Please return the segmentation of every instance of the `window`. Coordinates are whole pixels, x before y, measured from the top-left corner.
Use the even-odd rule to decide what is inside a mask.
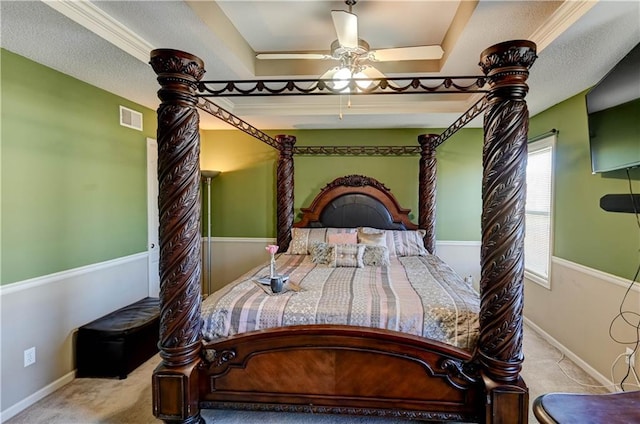
[[[529,279],[550,289],[550,272],[552,237],[553,174],[554,150],[556,136],[554,132],[554,134],[529,144],[528,149],[527,180],[527,192],[525,210],[525,276]]]

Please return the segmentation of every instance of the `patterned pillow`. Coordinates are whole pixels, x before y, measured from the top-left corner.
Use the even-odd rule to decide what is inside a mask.
[[[379,229],[375,228],[367,227],[358,227],[358,233],[359,237],[362,241],[363,244],[365,239],[369,241],[384,239],[384,243],[380,242],[380,244],[386,246],[391,257],[397,256],[392,234],[390,230]]]
[[[358,241],[358,234],[354,232],[355,233],[340,233],[330,234],[328,232],[326,238],[328,243],[337,244],[356,244]]]
[[[389,266],[390,264],[389,252],[386,246],[372,245],[365,245],[363,257],[363,264],[366,266]]]
[[[320,264],[325,264],[335,266],[335,245],[322,242],[317,242],[312,245],[311,251],[311,259],[313,263]]]
[[[424,238],[426,234],[426,231],[422,229],[416,230],[408,230],[404,231],[400,230],[387,230],[387,245],[389,246],[390,238],[395,251],[395,255],[400,257],[403,256],[427,256],[428,252],[424,246]]]
[[[326,232],[326,228],[299,228],[293,227],[291,233],[292,239],[287,253],[294,255],[306,255],[311,253],[310,249],[313,244],[319,242],[324,242]]]
[[[293,227],[291,233],[292,239],[287,253],[293,255],[304,255],[311,254],[311,248],[313,244],[320,242],[327,242],[327,236],[329,235],[345,233],[356,233],[356,229],[342,228],[301,228]]]
[[[358,229],[357,237],[359,243],[367,245],[377,245],[387,247],[386,242],[386,238],[384,230],[376,230],[379,232],[373,232],[373,229],[368,229],[368,231],[363,227]]]
[[[339,234],[356,234],[356,238],[357,236],[357,228],[337,228],[327,227],[326,230],[326,238],[333,236]],[[325,242],[329,240],[325,239]]]
[[[360,268],[364,266],[363,262],[363,258],[365,247],[364,245],[354,244],[335,244],[335,267],[356,267]]]
[[[367,227],[360,227],[358,231],[359,236],[371,237],[372,234],[384,234],[386,241],[386,246],[391,257],[398,256],[427,256],[428,252],[424,247],[424,243],[423,239],[427,232],[423,229],[413,230],[384,230]]]

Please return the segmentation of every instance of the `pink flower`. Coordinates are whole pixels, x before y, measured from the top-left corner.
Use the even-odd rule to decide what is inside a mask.
[[[273,255],[278,251],[279,247],[278,245],[268,245],[264,248],[272,255]]]

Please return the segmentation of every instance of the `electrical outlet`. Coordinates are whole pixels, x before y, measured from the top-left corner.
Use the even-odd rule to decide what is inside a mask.
[[[36,347],[32,347],[24,351],[24,367],[30,366],[36,362]]]
[[[625,357],[625,363],[628,364],[634,365],[635,363],[635,355],[633,349],[629,348],[626,348]]]

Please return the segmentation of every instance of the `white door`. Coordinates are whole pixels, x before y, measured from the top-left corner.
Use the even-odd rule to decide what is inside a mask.
[[[158,148],[156,139],[147,138],[147,188],[148,220],[148,269],[149,297],[159,297],[160,288],[159,265],[159,220],[158,197],[158,181],[157,170]]]

